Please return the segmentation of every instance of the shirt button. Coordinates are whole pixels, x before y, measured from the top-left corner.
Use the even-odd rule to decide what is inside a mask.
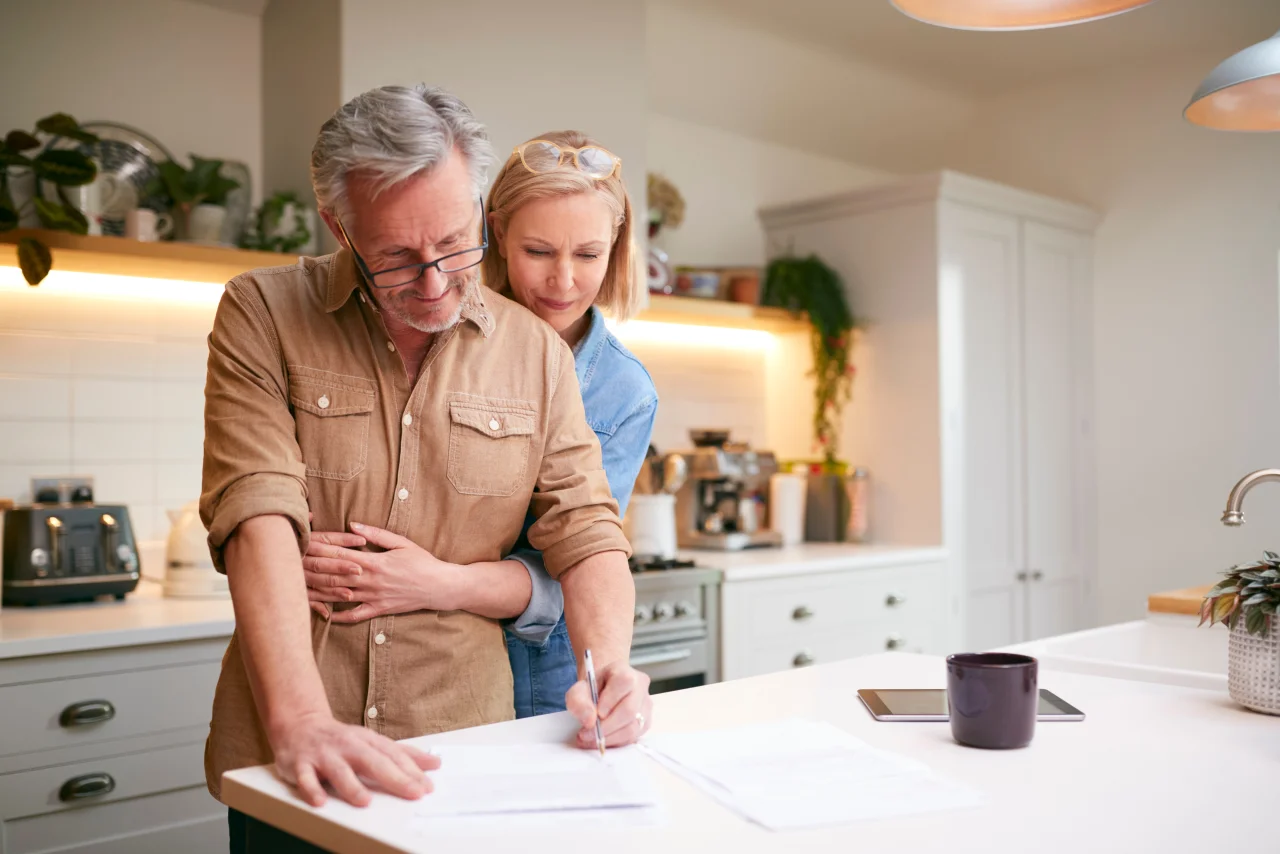
[[[407,499],[409,495],[409,491],[405,488],[401,487],[397,493],[397,497],[402,501]]]
[[[402,423],[406,426],[410,426],[413,420],[412,415],[408,413],[404,413],[402,420]]]
[[[380,645],[384,644],[386,640],[385,634],[380,632],[374,637],[375,644]]]
[[[323,395],[317,400],[317,405],[322,409],[326,409],[330,406],[330,401],[327,395]]]
[[[498,430],[500,426],[499,420],[495,418],[490,420],[488,427],[492,430]]]
[[[370,707],[367,712],[367,716],[371,719],[376,719],[378,715],[377,707]]]
[[[386,343],[387,349],[392,352],[394,352],[396,348],[394,343],[390,339]]]

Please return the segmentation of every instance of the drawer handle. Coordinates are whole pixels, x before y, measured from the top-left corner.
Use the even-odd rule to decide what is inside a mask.
[[[904,646],[906,642],[902,637],[896,634],[892,634],[886,639],[885,646],[887,650],[895,650]]]
[[[64,783],[59,790],[60,801],[67,802],[97,797],[111,793],[116,787],[115,780],[110,774],[100,772],[82,775],[72,778]]]
[[[895,593],[891,593],[886,597],[885,604],[889,607],[895,607],[905,603],[905,597],[899,595]]]
[[[792,663],[794,667],[803,667],[811,665],[816,661],[813,655],[807,652],[802,651],[795,656]]]
[[[798,621],[806,620],[814,616],[814,611],[807,606],[802,605],[794,609],[792,613],[793,620]]]
[[[112,703],[106,700],[90,700],[73,704],[65,708],[62,712],[59,719],[60,725],[66,728],[101,723],[113,719],[115,715],[115,709]]]

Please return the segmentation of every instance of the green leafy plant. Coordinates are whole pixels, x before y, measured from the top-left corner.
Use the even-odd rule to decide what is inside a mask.
[[[21,129],[8,132],[0,146],[0,232],[16,229],[29,206],[34,209],[44,227],[83,235],[88,232],[88,220],[67,196],[64,188],[88,184],[97,177],[97,166],[88,154],[78,148],[54,148],[60,140],[69,139],[87,146],[97,144],[98,137],[82,128],[74,118],[64,113],[56,113],[37,121],[36,132],[44,134],[45,140]],[[18,264],[28,285],[37,286],[50,272],[53,260],[51,251],[43,241],[31,236],[24,236],[17,241]],[[23,175],[24,170],[34,174],[35,193],[20,205],[14,201],[11,184],[14,179]],[[43,191],[46,182],[57,187],[58,202],[45,199]]]
[[[1280,603],[1280,555],[1267,550],[1262,561],[1246,565],[1236,565],[1225,573],[1225,577],[1212,588],[1203,600],[1200,611],[1200,624],[1221,622],[1233,629],[1242,618],[1247,632],[1254,635],[1265,635],[1270,629]]]
[[[294,192],[281,191],[274,194],[259,207],[254,221],[240,242],[241,248],[285,253],[290,252],[306,244],[311,236],[304,213],[304,207]],[[285,235],[274,235],[282,221],[289,204],[293,204],[293,230]]]
[[[811,327],[811,346],[814,368],[810,375],[815,378],[815,398],[813,416],[814,441],[823,455],[825,471],[836,474],[842,468],[837,460],[839,419],[842,408],[851,398],[855,369],[850,360],[855,319],[848,305],[839,275],[815,255],[802,258],[789,255],[771,260],[766,270],[761,304],[807,313]]]
[[[223,164],[222,160],[204,158],[191,154],[191,169],[169,159],[158,164],[159,175],[148,188],[148,193],[167,197],[172,207],[185,218],[197,205],[204,204],[225,206],[228,194],[240,186],[239,182],[219,174]]]

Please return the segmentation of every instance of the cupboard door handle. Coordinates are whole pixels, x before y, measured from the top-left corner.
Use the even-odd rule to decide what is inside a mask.
[[[894,634],[886,638],[885,646],[887,650],[895,650],[900,648],[905,645],[905,640],[898,635]]]
[[[1034,581],[1038,581],[1042,580],[1044,575],[1042,571],[1037,570],[1032,573],[1032,578]]]
[[[792,663],[794,667],[801,667],[808,666],[814,663],[815,659],[813,655],[803,650],[794,657]]]
[[[1028,573],[1025,571],[1019,571],[1015,576],[1017,581],[1024,582],[1028,580]]]
[[[887,607],[894,607],[905,603],[905,598],[895,593],[890,593],[886,598],[885,603]]]
[[[794,609],[792,613],[792,619],[796,621],[801,621],[806,620],[814,616],[814,611],[807,606],[802,605]]]
[[[97,797],[111,793],[116,788],[116,782],[110,774],[100,772],[77,776],[66,781],[59,790],[60,801],[67,802]]]
[[[67,706],[61,713],[59,719],[60,725],[66,728],[100,723],[111,720],[115,715],[115,709],[112,703],[106,700],[88,700]]]

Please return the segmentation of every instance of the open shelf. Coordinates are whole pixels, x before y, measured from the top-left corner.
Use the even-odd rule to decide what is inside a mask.
[[[68,232],[32,229],[0,232],[0,245],[10,246],[27,236],[38,238],[52,250],[54,270],[198,282],[223,283],[250,269],[296,263],[298,256],[178,242],[144,242],[118,237],[76,235]],[[6,247],[4,256],[0,256],[0,265],[17,266],[17,260]]]
[[[294,264],[298,256],[178,242],[143,242],[117,237],[75,235],[67,232],[43,230],[16,230],[0,234],[0,266],[16,266],[17,262],[10,248],[26,235],[38,238],[52,250],[54,270],[222,284],[249,269]],[[806,318],[781,309],[703,298],[649,294],[649,304],[636,318],[646,321],[760,330],[778,333],[803,331],[808,328]]]

